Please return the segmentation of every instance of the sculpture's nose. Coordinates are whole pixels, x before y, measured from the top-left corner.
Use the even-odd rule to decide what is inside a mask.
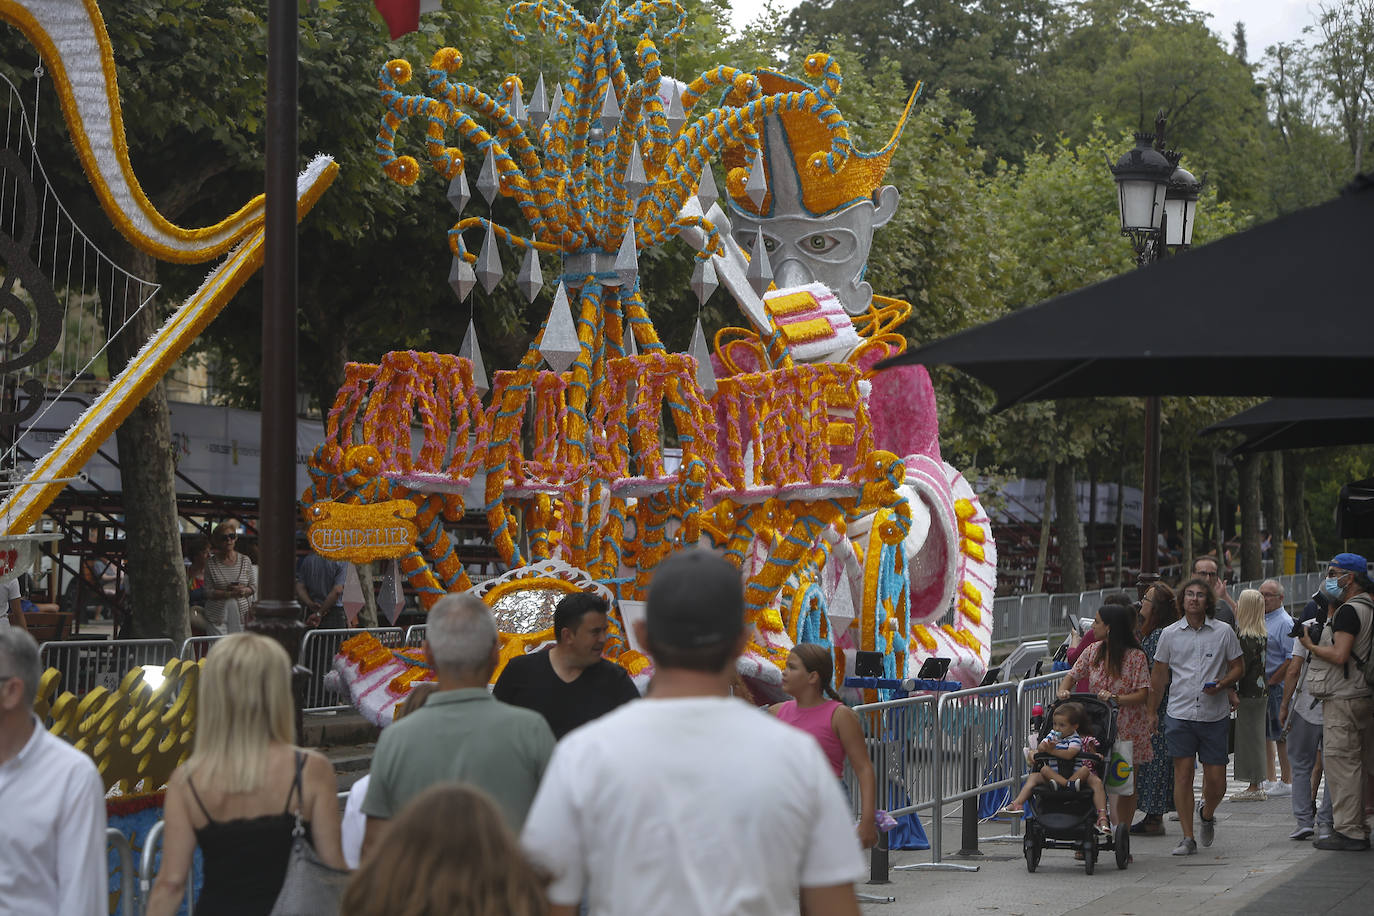
[[[774,283],[779,290],[803,285],[813,282],[815,278],[810,269],[801,260],[790,258],[774,266]]]

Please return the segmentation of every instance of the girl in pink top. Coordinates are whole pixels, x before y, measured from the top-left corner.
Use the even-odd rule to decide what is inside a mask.
[[[875,816],[875,779],[858,716],[841,702],[832,685],[833,661],[830,650],[819,645],[803,643],[796,646],[789,654],[782,676],[782,687],[793,699],[770,707],[770,711],[781,720],[811,734],[817,741],[838,777],[843,777],[844,762],[847,757],[859,783],[861,795],[861,814],[857,832],[864,849],[877,844],[878,832]]]

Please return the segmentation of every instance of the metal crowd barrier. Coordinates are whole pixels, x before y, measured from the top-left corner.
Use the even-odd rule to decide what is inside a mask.
[[[336,695],[325,686],[325,678],[332,669],[334,659],[345,640],[363,633],[372,633],[383,645],[393,648],[403,648],[404,631],[398,627],[361,629],[314,629],[307,632],[302,640],[299,664],[310,670],[306,686],[303,712],[316,713],[351,709],[352,705],[346,693]]]
[[[977,871],[980,866],[943,862],[943,823],[946,805],[951,802],[962,802],[964,851],[977,851],[977,799],[985,792],[1015,785],[1021,775],[1016,753],[1016,687],[1008,682],[941,694],[936,702],[934,758],[934,778],[936,790],[930,834],[931,861],[896,867],[901,870],[918,869]]]
[[[421,647],[424,641],[427,628],[426,624],[411,625],[405,630],[404,643],[405,647]]]
[[[179,654],[180,658],[190,661],[198,660],[206,656],[216,641],[225,638],[221,635],[211,635],[207,636],[193,636],[186,639],[182,644]]]
[[[155,877],[161,863],[160,852],[165,822],[160,820],[149,829],[142,849],[139,869],[138,892],[140,908],[137,912],[141,915],[146,909]],[[189,874],[185,890],[184,911],[188,916],[194,913],[194,882]]]
[[[40,665],[57,669],[62,673],[57,692],[69,691],[78,696],[84,695],[96,687],[102,686],[110,690],[116,689],[126,674],[135,668],[145,665],[163,665],[177,656],[177,647],[171,639],[131,639],[127,640],[78,640],[46,642],[40,646]]]
[[[119,888],[116,905],[110,911],[118,916],[141,916],[142,911],[139,894],[139,875],[135,870],[133,853],[128,838],[117,828],[106,828],[107,854],[111,847],[117,855],[119,862]]]

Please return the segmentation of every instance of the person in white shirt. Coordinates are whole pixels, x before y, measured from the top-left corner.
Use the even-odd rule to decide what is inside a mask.
[[[548,891],[552,916],[571,916],[584,899],[594,916],[720,916],[772,916],[797,912],[799,894],[802,913],[858,916],[853,883],[864,874],[864,862],[842,790],[814,739],[729,695],[731,677],[747,639],[740,572],[728,562],[704,550],[678,552],[658,565],[650,587],[645,620],[636,623],[637,634],[657,665],[649,694],[569,733],[558,744],[523,828],[522,841],[532,860],[554,876]]]
[[[104,786],[91,758],[47,731],[32,710],[40,673],[38,645],[28,633],[17,628],[0,628],[0,813],[0,911],[19,914],[75,914],[103,916],[109,911]]]
[[[0,585],[0,629],[13,627],[27,630],[26,619],[22,606],[20,581],[17,577]]]

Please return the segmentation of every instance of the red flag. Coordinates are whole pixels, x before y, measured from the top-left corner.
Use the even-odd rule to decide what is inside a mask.
[[[390,32],[390,37],[394,40],[407,33],[418,29],[421,0],[374,0],[375,7],[385,20]]]

